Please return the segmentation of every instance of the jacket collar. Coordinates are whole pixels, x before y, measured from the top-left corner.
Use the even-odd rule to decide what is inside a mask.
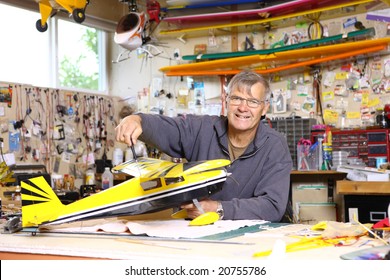
[[[273,129],[265,125],[263,121],[260,121],[259,126],[257,130],[256,135],[254,139],[249,145],[247,151],[254,151],[256,150],[263,145],[268,137],[269,129]],[[228,135],[227,131],[228,127],[228,122],[227,117],[223,116],[221,116],[218,121],[214,124],[214,128],[218,137],[220,145],[222,145],[228,152]]]

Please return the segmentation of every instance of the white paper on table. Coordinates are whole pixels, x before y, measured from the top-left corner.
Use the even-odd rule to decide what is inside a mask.
[[[127,222],[126,224],[132,234],[144,234],[155,237],[176,238],[198,238],[211,235],[228,232],[234,230],[247,226],[257,225],[267,223],[267,221],[259,220],[223,220],[215,222],[214,224],[201,226],[189,226],[189,221],[183,220],[159,220],[157,221]]]
[[[198,238],[211,235],[223,233],[238,229],[246,226],[261,225],[269,222],[262,220],[223,220],[215,222],[214,224],[201,226],[189,226],[189,221],[185,220],[163,220],[133,221],[124,220],[110,221],[104,221],[104,220],[99,223],[95,224],[79,222],[72,225],[46,226],[39,229],[43,231],[56,232],[87,233],[98,233],[96,232],[106,233],[127,234],[140,235],[144,234],[152,237],[173,238]]]

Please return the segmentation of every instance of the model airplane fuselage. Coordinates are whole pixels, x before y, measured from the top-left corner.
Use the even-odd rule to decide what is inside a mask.
[[[213,160],[198,162],[178,163],[146,158],[140,158],[136,161],[132,160],[117,166],[112,170],[124,172],[135,177],[113,187],[66,205],[63,205],[51,187],[43,177],[36,177],[22,182],[22,227],[36,227],[40,225],[57,224],[83,220],[117,216],[128,216],[154,212],[174,207],[194,199],[207,197],[220,190],[228,174],[223,167],[230,164],[230,160]]]
[[[51,16],[53,9],[56,10],[64,9],[70,13],[73,17],[74,21],[78,23],[82,23],[85,19],[85,9],[89,2],[89,0],[34,0],[39,3],[39,7],[41,18],[36,22],[36,26],[37,30],[41,32],[45,32],[48,28],[47,21],[50,16]]]

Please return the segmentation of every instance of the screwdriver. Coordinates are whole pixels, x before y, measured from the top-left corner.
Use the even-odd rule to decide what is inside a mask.
[[[137,155],[136,155],[133,141],[132,140],[131,138],[131,149],[133,156],[134,160],[138,163]]]
[[[140,166],[138,164],[138,159],[135,151],[134,144],[131,138],[131,148],[130,146],[133,155],[134,161],[135,159],[136,164],[139,174],[140,177],[142,173],[141,174]]]

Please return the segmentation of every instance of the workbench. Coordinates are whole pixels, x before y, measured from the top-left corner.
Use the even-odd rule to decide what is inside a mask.
[[[11,234],[0,234],[0,259],[107,259],[128,260],[133,259],[158,260],[162,259],[181,260],[237,260],[241,260],[267,259],[264,257],[254,258],[253,254],[260,251],[271,250],[277,240],[281,240],[287,244],[299,241],[296,237],[287,236],[310,228],[310,225],[296,224],[269,224],[260,225],[258,230],[248,230],[230,238],[214,239],[196,239],[188,240],[155,238],[142,236],[138,237],[101,234],[38,233],[34,236],[29,232],[19,232]],[[331,246],[286,253],[282,258],[291,259],[340,260],[341,255],[374,245],[384,245],[373,240],[369,245],[364,245],[365,237],[350,246]]]

